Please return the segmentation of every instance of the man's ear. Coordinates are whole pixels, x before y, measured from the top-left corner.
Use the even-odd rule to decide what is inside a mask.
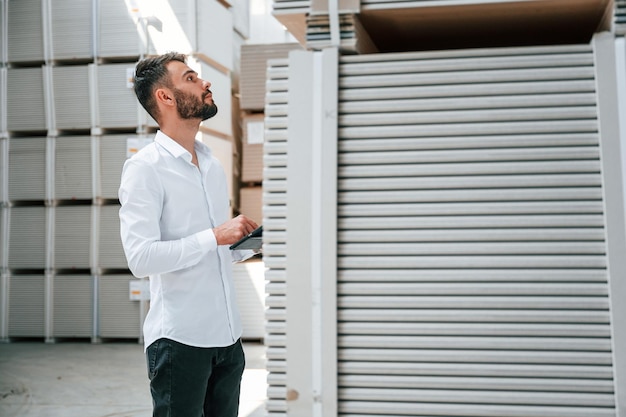
[[[155,92],[156,99],[157,103],[160,103],[167,106],[173,106],[174,104],[174,99],[172,94],[170,90],[166,88],[158,88]]]

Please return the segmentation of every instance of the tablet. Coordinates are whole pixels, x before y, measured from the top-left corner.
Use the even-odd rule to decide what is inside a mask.
[[[263,226],[261,225],[256,229],[252,232],[245,236],[237,242],[230,246],[231,250],[247,249],[251,249],[256,250],[261,249],[262,245],[262,236]]]

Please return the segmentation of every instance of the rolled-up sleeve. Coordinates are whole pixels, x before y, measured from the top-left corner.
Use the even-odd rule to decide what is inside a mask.
[[[160,221],[163,201],[163,190],[157,175],[149,164],[129,158],[124,165],[119,192],[121,207],[119,212],[120,222],[120,233],[125,255],[131,272],[137,277],[142,277],[176,271],[196,265],[207,253],[217,248],[217,243],[213,232],[210,228],[180,239],[161,241]]]

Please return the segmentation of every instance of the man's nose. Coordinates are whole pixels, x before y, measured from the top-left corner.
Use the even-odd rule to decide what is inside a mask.
[[[206,91],[207,90],[211,87],[211,83],[208,81],[203,81],[203,87]]]

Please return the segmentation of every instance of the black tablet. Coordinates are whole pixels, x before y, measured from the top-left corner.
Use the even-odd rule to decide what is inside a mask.
[[[252,232],[245,236],[237,242],[230,246],[230,250],[239,249],[249,249],[256,250],[261,249],[262,245],[262,236],[263,226],[260,226]]]

